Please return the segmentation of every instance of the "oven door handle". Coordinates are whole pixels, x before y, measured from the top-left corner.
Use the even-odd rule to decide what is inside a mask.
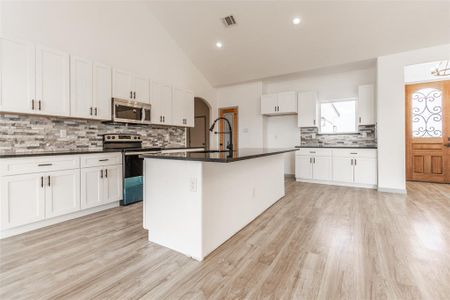
[[[139,155],[142,154],[154,154],[161,153],[161,151],[141,151],[137,152],[125,152],[125,156]]]

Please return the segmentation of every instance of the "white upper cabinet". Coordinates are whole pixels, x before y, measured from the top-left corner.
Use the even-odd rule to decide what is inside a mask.
[[[134,100],[145,103],[150,103],[150,83],[149,79],[141,76],[135,75],[133,77],[133,96]]]
[[[293,113],[296,114],[297,112],[297,92],[291,91],[293,92],[287,92],[279,93],[277,94],[278,100],[278,113],[283,114],[289,114]]]
[[[33,104],[35,97],[35,48],[33,44],[26,42],[16,41],[5,39],[0,39],[0,52],[1,83],[0,110],[4,111],[28,113],[34,113]]]
[[[317,112],[317,96],[316,92],[300,92],[298,98],[298,127],[318,127]]]
[[[375,124],[376,122],[375,95],[374,85],[362,85],[358,87],[358,93],[359,97],[358,102],[358,125],[368,125]]]
[[[278,103],[276,94],[267,94],[261,96],[261,114],[275,114],[277,110],[277,105]]]
[[[70,60],[71,65],[70,78],[71,83],[70,92],[71,113],[69,114],[73,117],[107,120],[111,119],[111,67],[98,63],[94,63],[91,61],[80,57],[72,56]]]
[[[194,127],[194,97],[193,92],[185,89],[175,88],[173,90],[172,115],[172,125],[190,127]]]
[[[117,98],[129,100],[133,100],[133,86],[132,82],[133,80],[133,76],[131,72],[124,71],[119,69],[113,69],[113,75],[112,77],[113,91],[112,93],[114,98]]]
[[[92,117],[94,113],[93,102],[93,66],[92,62],[86,59],[74,56],[70,57],[70,80],[71,84],[70,89],[71,116],[74,117],[88,118]]]
[[[94,63],[93,68],[93,105],[94,109],[95,117],[102,120],[111,120],[111,100],[112,96],[111,85],[111,67],[103,64],[98,63]]]
[[[288,92],[284,92],[275,94],[267,94],[261,96],[261,114],[270,115],[293,114],[297,114],[297,92],[292,91]]]
[[[173,91],[170,85],[152,81],[151,86],[151,100],[150,102],[152,106],[151,109],[151,122],[154,124],[165,124],[169,125],[172,124],[172,96]]]
[[[150,83],[149,79],[142,76],[136,75],[130,72],[118,69],[113,69],[113,97],[128,100],[133,100],[146,103],[150,103]]]
[[[70,112],[69,83],[70,85],[69,58],[69,54],[58,50],[37,46],[36,49],[36,98],[38,102],[38,113],[57,116],[69,116]]]

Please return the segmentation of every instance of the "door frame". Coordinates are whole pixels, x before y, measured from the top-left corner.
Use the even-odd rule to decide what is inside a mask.
[[[239,128],[238,119],[239,111],[238,106],[234,106],[230,107],[222,107],[218,109],[218,116],[223,118],[225,113],[233,113],[233,125],[234,123],[233,132],[233,148],[234,150],[238,149],[238,136]],[[226,150],[224,143],[224,134],[220,134],[219,145],[219,149],[222,150]],[[220,132],[224,132],[224,121],[220,119],[219,124],[219,130]]]
[[[205,144],[204,146],[205,150],[209,149],[209,144],[208,139],[209,135],[208,128],[209,125],[207,123],[207,116],[204,115],[194,116],[194,127],[193,127],[189,127],[187,131],[188,135],[187,140],[188,138],[188,146],[191,147],[192,147],[191,142],[191,130],[194,128],[195,128],[195,119],[200,118],[204,119],[205,127]]]
[[[446,116],[450,116],[450,80],[442,80],[440,81],[421,82],[419,83],[405,84],[405,158],[406,180],[417,180],[429,182],[442,182],[450,183],[450,147],[445,147],[445,139],[449,139],[450,139],[450,117],[445,119]],[[413,173],[414,154],[412,145],[415,138],[412,137],[411,132],[412,128],[411,113],[411,99],[412,92],[407,88],[411,86],[417,87],[417,89],[429,87],[430,84],[442,85],[443,100],[447,100],[442,102],[443,107],[442,112],[443,117],[442,138],[428,138],[422,142],[425,144],[435,144],[439,143],[443,146],[439,149],[431,149],[428,151],[441,151],[443,154],[443,160],[444,176],[443,181],[430,180],[430,181],[414,178]]]

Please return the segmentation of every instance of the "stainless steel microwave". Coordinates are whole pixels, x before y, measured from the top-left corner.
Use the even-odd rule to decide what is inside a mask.
[[[116,98],[112,98],[112,121],[115,122],[125,123],[140,124],[151,124],[151,105],[149,104],[139,102],[130,100],[125,100]]]

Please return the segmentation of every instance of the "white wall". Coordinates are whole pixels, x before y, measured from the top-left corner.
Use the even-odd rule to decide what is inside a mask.
[[[260,112],[260,100],[262,88],[261,82],[253,82],[219,88],[217,90],[217,108],[238,106],[238,125],[239,129],[238,140],[238,148],[254,148],[263,147],[263,118]]]
[[[145,2],[135,1],[131,2],[123,1],[66,1],[6,2],[2,1],[2,7],[0,13],[2,34],[7,37],[27,40],[66,51],[72,54],[96,60],[112,66],[129,70],[149,77],[154,80],[163,81],[184,88],[192,89],[197,97],[201,97],[209,102],[211,106],[215,109],[215,90],[193,64],[152,14]]]
[[[435,76],[431,74],[431,70],[437,68],[442,61],[429,62],[421,64],[417,64],[406,66],[404,70],[404,75],[405,83],[411,83],[428,82],[433,81],[450,80],[450,75],[444,76]],[[450,52],[446,60],[450,61]]]
[[[378,134],[378,168],[379,176],[378,183],[380,191],[406,192],[405,147],[405,96],[404,87],[405,83],[404,72],[404,66],[440,60],[448,58],[450,51],[450,44],[444,45],[395,54],[387,56],[379,57],[377,61],[377,112]]]

